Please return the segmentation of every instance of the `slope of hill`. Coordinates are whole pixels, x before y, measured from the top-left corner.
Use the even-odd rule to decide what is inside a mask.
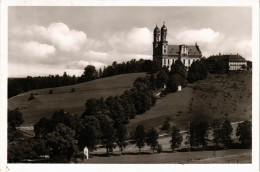
[[[61,87],[32,90],[28,92],[24,93],[8,99],[8,109],[11,110],[18,107],[22,113],[25,121],[23,125],[32,125],[38,121],[42,117],[51,117],[52,113],[56,110],[63,109],[68,112],[81,114],[85,109],[85,103],[87,99],[104,97],[119,95],[123,93],[127,89],[131,88],[134,82],[137,77],[145,76],[145,73],[133,73],[131,74],[126,74],[109,77],[95,80],[79,84]],[[35,99],[29,101],[28,98],[31,93],[38,95],[34,95]],[[75,88],[75,92],[71,92],[71,88]],[[53,90],[53,94],[49,94],[49,90]]]
[[[183,130],[187,128],[188,122],[197,119],[210,119],[221,118],[226,116],[233,122],[245,120],[251,120],[252,116],[252,71],[240,71],[238,72],[231,72],[228,74],[224,74],[220,76],[209,74],[207,79],[190,84],[180,92],[172,93],[161,99],[158,99],[154,107],[142,115],[138,115],[135,119],[131,120],[127,127],[129,134],[133,131],[138,124],[143,124],[147,129],[153,127],[160,128],[164,121],[169,117],[171,121],[171,125],[175,125]]]

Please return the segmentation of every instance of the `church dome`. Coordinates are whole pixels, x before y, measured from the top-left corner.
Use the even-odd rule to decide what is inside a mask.
[[[160,30],[156,24],[155,30],[154,28],[154,33],[159,32],[160,32]]]
[[[165,23],[164,23],[161,29],[161,32],[166,31],[167,31],[167,29],[165,25]]]

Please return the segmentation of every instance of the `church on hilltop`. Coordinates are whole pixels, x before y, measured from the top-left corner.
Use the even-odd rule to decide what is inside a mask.
[[[169,45],[167,39],[166,40],[167,34],[167,29],[164,23],[160,30],[157,26],[157,24],[154,30],[153,51],[153,61],[154,61],[161,67],[167,66],[170,70],[171,65],[179,58],[186,67],[190,67],[193,62],[202,58],[202,54],[196,42],[195,45],[183,45],[185,44],[179,45]]]

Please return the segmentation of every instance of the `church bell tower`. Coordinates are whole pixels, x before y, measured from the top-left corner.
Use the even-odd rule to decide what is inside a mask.
[[[165,25],[165,22],[164,22],[162,27],[161,30],[161,43],[160,41],[161,47],[161,53],[164,57],[164,55],[168,55],[168,41],[166,39],[167,33],[167,29]]]
[[[154,30],[154,34],[153,49],[153,56],[155,56],[159,55],[159,50],[160,36],[160,31],[157,25],[156,26]]]

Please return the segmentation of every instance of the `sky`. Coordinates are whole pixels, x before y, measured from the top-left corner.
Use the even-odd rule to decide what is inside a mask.
[[[167,40],[169,45],[178,45],[183,44],[194,45],[196,41],[199,46],[203,56],[207,57],[219,53],[225,54],[238,53],[248,60],[252,60],[252,11],[251,7],[100,7],[30,7],[8,7],[8,77],[44,76],[57,74],[62,75],[65,71],[70,75],[80,76],[83,72],[85,66],[90,65],[94,65],[97,69],[112,64],[113,61],[121,62],[133,59],[152,59],[152,53],[153,31],[156,25],[160,28],[164,21],[168,31]]]

